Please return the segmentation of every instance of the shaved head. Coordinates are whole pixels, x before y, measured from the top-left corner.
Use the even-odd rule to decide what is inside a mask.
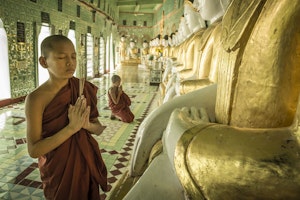
[[[54,45],[58,43],[65,42],[71,42],[72,44],[72,41],[68,38],[66,36],[60,35],[52,35],[47,37],[42,41],[41,46],[41,55],[45,57],[47,57],[49,53],[50,52],[54,50]]]
[[[120,76],[116,75],[114,75],[111,77],[112,83],[116,83],[117,81],[121,81],[121,80]]]

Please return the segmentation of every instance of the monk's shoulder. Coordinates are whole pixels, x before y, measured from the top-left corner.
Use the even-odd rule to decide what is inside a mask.
[[[35,104],[37,103],[39,104],[43,103],[43,102],[47,97],[47,92],[42,88],[44,87],[39,87],[37,88],[33,91],[27,95],[26,100]]]
[[[46,84],[42,84],[42,85],[36,88],[35,90],[28,94],[26,98],[29,103],[35,107],[37,108],[35,109],[41,108],[45,108],[54,96],[55,94]]]

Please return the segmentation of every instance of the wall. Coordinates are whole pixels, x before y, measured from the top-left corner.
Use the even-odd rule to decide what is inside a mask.
[[[74,21],[76,25],[76,43],[80,44],[81,34],[85,35],[87,33],[88,25],[91,29],[91,33],[96,39],[103,35],[105,39],[112,32],[114,37],[117,37],[117,28],[116,24],[113,20],[113,18],[118,18],[118,14],[112,11],[116,10],[116,0],[107,1],[89,0],[79,1],[81,0],[62,0],[62,12],[58,10],[58,0],[0,0],[0,17],[4,23],[4,27],[7,33],[9,49],[9,61],[11,85],[12,98],[15,98],[27,95],[30,92],[37,86],[37,38],[42,21],[41,20],[41,11],[49,13],[50,19],[50,23],[52,27],[52,34],[60,34],[67,35],[69,28],[70,21]],[[17,42],[17,41],[17,22],[25,23],[25,43]],[[80,6],[80,17],[77,17],[77,6]],[[77,44],[77,51],[79,47]],[[93,15],[95,16],[93,21]]]
[[[165,35],[169,35],[177,30],[179,26],[181,16],[183,15],[183,0],[165,0],[165,1],[160,9],[155,13],[154,18],[153,36],[155,37],[159,34],[163,36]]]

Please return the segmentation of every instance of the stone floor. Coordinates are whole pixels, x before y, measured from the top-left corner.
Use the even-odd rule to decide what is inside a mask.
[[[101,199],[110,199],[110,192],[116,186],[118,181],[127,170],[135,139],[135,135],[142,120],[157,106],[156,99],[158,87],[149,84],[149,77],[150,73],[148,69],[136,66],[124,66],[118,68],[113,72],[89,81],[98,86],[98,107],[100,115],[99,119],[102,124],[107,126],[102,135],[95,137],[98,142],[102,152],[102,156],[109,172],[108,175],[108,182],[110,191],[106,193],[101,192]],[[0,108],[0,199],[6,199],[21,200],[26,199],[35,200],[44,199],[41,187],[41,182],[37,165],[37,159],[30,158],[27,152],[26,137],[26,126],[24,110],[24,102],[19,103]],[[121,76],[124,91],[128,94],[132,101],[131,108],[135,116],[134,122],[130,123],[124,123],[117,120],[109,120],[110,112],[108,105],[107,91],[111,84],[110,77],[115,73]]]

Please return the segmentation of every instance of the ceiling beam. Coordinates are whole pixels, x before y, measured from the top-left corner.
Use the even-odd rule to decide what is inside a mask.
[[[123,1],[119,0],[118,2],[117,0],[117,6],[135,5],[151,4],[162,4],[163,2],[163,0],[129,0]]]

